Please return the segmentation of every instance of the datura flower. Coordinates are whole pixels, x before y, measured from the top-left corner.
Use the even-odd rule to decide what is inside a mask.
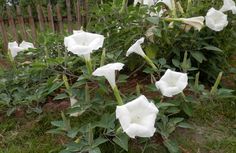
[[[116,70],[120,71],[123,68],[124,64],[122,63],[111,63],[106,65],[105,65],[96,69],[92,74],[95,76],[104,76],[108,81],[112,88],[114,88],[116,86],[115,79],[115,72]]]
[[[132,53],[135,53],[143,57],[147,56],[146,55],[141,47],[141,45],[144,41],[144,37],[143,37],[139,39],[128,49],[128,50],[126,54],[126,56],[128,56]]]
[[[153,0],[134,0],[134,6],[138,5],[136,4],[138,3],[146,5],[150,6],[149,7],[155,4],[155,1]]]
[[[140,137],[152,137],[157,129],[154,126],[156,118],[156,116],[159,111],[157,107],[152,103],[149,102],[147,98],[143,95],[142,95],[135,99],[121,106],[117,106],[116,111],[116,118],[120,120],[119,121],[123,130],[129,137],[134,138],[137,136]]]
[[[165,72],[165,73],[161,78],[159,81],[157,81],[155,85],[156,85],[157,89],[161,89],[160,90],[162,94],[163,95],[167,97],[171,97],[182,92],[186,87],[188,83],[188,78],[186,73],[176,72],[169,69]]]
[[[220,31],[224,29],[224,26],[225,28],[228,24],[227,15],[226,15],[220,11],[214,9],[214,8],[210,8],[212,9],[208,10],[208,12],[205,18],[206,22],[206,25],[211,29],[215,31]]]
[[[73,34],[69,36],[64,38],[64,44],[68,51],[69,51],[80,56],[83,56],[87,61],[90,60],[90,54],[91,52],[97,50],[103,46],[104,38],[104,36],[102,35],[92,33],[81,31],[74,31],[74,34]]]
[[[14,42],[9,42],[8,44],[8,48],[10,51],[13,58],[16,56],[17,56],[18,53],[22,51],[27,50],[30,48],[35,48],[33,44],[29,42],[23,41],[22,40],[22,44],[21,42],[19,46],[18,44],[15,40]]]
[[[173,4],[174,1],[170,0],[160,0],[156,3],[163,3],[171,10],[175,9],[172,7],[174,7]]]
[[[236,6],[234,1],[232,0],[224,0],[224,3],[221,9],[220,10],[221,12],[225,12],[231,10],[233,14],[236,14]]]
[[[202,16],[198,16],[200,17],[185,18],[180,18],[181,21],[187,25],[191,26],[192,27],[193,27],[199,31],[203,28],[204,24],[203,21],[204,23],[204,17]]]
[[[143,57],[150,66],[155,70],[157,70],[157,68],[150,58],[147,56],[146,55],[143,50],[141,46],[141,45],[144,41],[144,37],[143,37],[139,39],[128,49],[128,50],[126,54],[126,56],[128,56],[132,53],[135,53]]]
[[[74,105],[78,102],[74,97],[70,97],[70,102],[72,109]],[[76,117],[80,114],[78,112],[70,114],[70,116],[75,117]]]

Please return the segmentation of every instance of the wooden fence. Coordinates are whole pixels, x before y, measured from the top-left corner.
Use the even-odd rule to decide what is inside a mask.
[[[65,0],[66,6],[66,16],[62,16],[61,11],[60,5],[53,6],[49,3],[45,9],[40,5],[37,5],[36,9],[37,13],[37,16],[33,17],[31,6],[28,6],[27,9],[28,16],[24,18],[21,11],[22,9],[18,6],[16,6],[16,17],[14,17],[11,10],[14,9],[9,6],[6,9],[7,18],[0,17],[0,30],[4,49],[7,49],[9,39],[9,35],[11,37],[11,41],[19,41],[20,38],[24,40],[29,41],[36,42],[37,36],[37,32],[43,32],[49,29],[53,32],[64,33],[65,28],[71,34],[73,30],[73,25],[77,24],[75,29],[80,29],[82,25],[84,28],[87,22],[88,10],[88,0],[77,0],[74,9],[75,14],[72,16],[72,7],[71,0]],[[46,10],[46,14],[43,10],[44,9]],[[26,31],[26,28],[31,29]]]

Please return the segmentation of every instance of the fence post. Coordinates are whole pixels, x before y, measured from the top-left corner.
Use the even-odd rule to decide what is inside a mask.
[[[16,6],[18,19],[19,26],[21,27],[20,30],[22,34],[22,38],[23,40],[27,40],[27,34],[25,29],[24,20],[22,16],[20,6]]]
[[[68,32],[71,33],[72,33],[72,21],[71,8],[71,4],[70,0],[66,0],[67,14],[68,29]]]
[[[63,30],[62,18],[61,13],[60,6],[58,3],[56,6],[57,18],[59,25],[59,29],[60,33],[63,33],[64,29]]]
[[[7,6],[7,10],[8,20],[11,30],[11,32],[15,41],[18,41],[18,38],[16,29],[13,16],[12,15],[11,11],[9,6]]]
[[[84,0],[84,24],[83,25],[86,30],[86,28],[88,20],[88,0]]]
[[[4,24],[3,18],[0,16],[0,30],[2,34],[3,38],[3,48],[7,50],[8,48],[8,39],[6,31]]]
[[[27,7],[28,11],[29,17],[29,22],[31,29],[32,33],[32,37],[34,44],[36,41],[36,36],[37,38],[35,26],[34,19],[32,15],[32,11],[30,5],[28,5],[28,9]]]
[[[54,33],[55,31],[54,23],[53,16],[52,7],[50,3],[47,5],[48,17],[48,19],[50,27],[51,28]]]
[[[41,29],[39,30],[43,32],[44,30],[44,22],[42,14],[42,9],[40,5],[37,5],[37,9],[38,19],[40,28]]]
[[[80,9],[81,5],[80,4],[80,0],[77,0],[76,7],[76,13],[77,19],[78,29],[81,29],[81,7]]]

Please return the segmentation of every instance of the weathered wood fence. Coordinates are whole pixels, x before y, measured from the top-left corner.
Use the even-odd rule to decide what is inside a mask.
[[[45,9],[41,5],[37,5],[36,9],[37,13],[37,16],[33,17],[31,6],[28,6],[27,9],[28,17],[23,17],[20,6],[16,6],[16,17],[14,17],[12,13],[13,8],[9,5],[6,10],[7,17],[0,16],[0,30],[4,49],[7,49],[8,43],[9,41],[18,41],[21,39],[30,41],[35,42],[37,38],[37,32],[46,32],[44,31],[49,30],[52,32],[64,33],[66,29],[67,33],[72,33],[73,29],[80,29],[82,25],[85,28],[87,23],[88,9],[88,0],[77,0],[75,7],[73,7],[75,14],[72,15],[72,9],[71,0],[65,0],[66,6],[66,16],[62,16],[60,5],[53,6],[49,3]],[[46,10],[46,13],[42,10]]]

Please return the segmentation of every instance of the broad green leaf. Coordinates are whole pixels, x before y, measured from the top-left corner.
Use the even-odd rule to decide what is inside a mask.
[[[89,153],[101,153],[101,150],[97,147],[95,148],[94,148],[91,150],[89,150]]]
[[[71,138],[75,138],[79,130],[75,128],[72,129],[68,131],[67,132],[67,136]]]
[[[104,143],[108,141],[109,140],[101,137],[100,137],[96,139],[95,139],[92,146],[93,146],[93,148],[100,146],[99,145]]]
[[[203,48],[207,50],[215,51],[223,53],[223,50],[220,49],[214,46],[207,46]]]
[[[204,56],[202,52],[197,51],[193,51],[192,53],[191,51],[191,55],[200,63],[202,63],[202,62],[207,60],[205,56]]]
[[[155,24],[159,24],[159,17],[148,17],[147,20],[152,23]]]
[[[177,106],[175,104],[164,102],[161,103],[159,103],[157,104],[158,108],[167,107]]]
[[[170,153],[180,153],[179,147],[178,147],[177,143],[172,141],[168,139],[163,142],[164,144],[167,148]]]
[[[52,121],[51,124],[57,127],[63,128],[65,126],[63,121]]]
[[[122,148],[126,151],[128,151],[128,142],[129,138],[126,134],[122,133],[118,135],[117,134],[115,138],[113,138],[113,141]]]
[[[48,94],[52,94],[51,93],[59,88],[61,87],[59,86],[61,86],[65,83],[63,82],[55,82],[50,88],[48,91]]]

